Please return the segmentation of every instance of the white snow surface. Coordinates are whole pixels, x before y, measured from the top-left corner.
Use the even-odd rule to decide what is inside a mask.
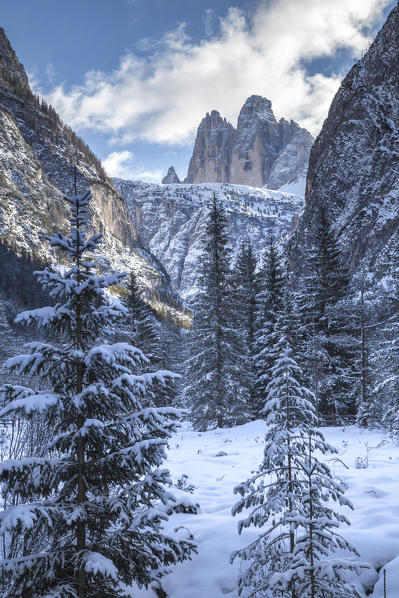
[[[227,596],[237,598],[237,580],[240,564],[237,560],[230,565],[230,556],[233,551],[245,546],[259,535],[259,529],[247,528],[240,537],[237,532],[238,517],[231,517],[231,508],[239,498],[233,494],[233,488],[248,478],[251,471],[256,470],[262,457],[265,423],[259,420],[235,428],[209,431],[205,433],[193,432],[188,423],[171,439],[167,464],[175,482],[184,474],[188,474],[188,482],[196,487],[193,494],[187,494],[190,503],[200,504],[199,514],[176,514],[171,517],[170,527],[186,526],[193,534],[198,544],[198,554],[191,560],[176,566],[170,574],[161,581],[168,598],[220,598]],[[342,535],[355,544],[361,554],[359,560],[371,562],[372,569],[362,574],[360,588],[372,590],[371,598],[383,598],[383,569],[386,568],[387,596],[393,598],[399,597],[399,447],[381,431],[369,431],[352,426],[322,429],[327,441],[338,449],[339,453],[329,464],[333,471],[347,486],[346,496],[351,500],[356,510],[341,508],[351,522],[351,527],[341,525]],[[134,588],[134,598],[155,598],[154,591]],[[358,458],[363,459],[368,456],[367,468],[357,468]]]
[[[304,197],[305,196],[306,188],[306,178],[301,178],[294,182],[289,183],[280,187],[278,191],[286,193]]]

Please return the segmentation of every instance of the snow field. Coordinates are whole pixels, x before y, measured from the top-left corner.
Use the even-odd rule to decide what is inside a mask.
[[[230,563],[230,556],[233,551],[245,546],[259,535],[259,529],[245,529],[239,537],[237,530],[238,517],[231,517],[231,508],[238,498],[232,491],[235,486],[248,478],[251,471],[256,470],[262,457],[265,423],[260,420],[234,428],[209,431],[205,433],[193,432],[187,423],[171,440],[168,459],[165,464],[170,470],[175,483],[185,473],[188,477],[188,482],[196,487],[194,494],[186,494],[191,502],[200,504],[200,512],[196,514],[177,514],[170,518],[171,527],[185,526],[189,529],[198,543],[198,553],[192,560],[176,566],[171,574],[162,580],[162,586],[169,598],[207,598],[238,597],[236,591],[240,562]],[[373,598],[384,598],[382,568],[386,565],[387,598],[399,598],[399,447],[379,431],[368,431],[353,426],[322,429],[327,441],[340,451],[329,463],[333,471],[347,486],[346,495],[352,502],[356,510],[343,510],[353,525],[341,527],[342,535],[356,546],[361,554],[360,560],[370,562],[374,568],[362,575],[361,582]],[[155,598],[152,590],[134,591],[135,598]],[[368,468],[358,468],[367,456]],[[379,580],[375,568],[381,571]],[[178,492],[180,502],[182,493]]]

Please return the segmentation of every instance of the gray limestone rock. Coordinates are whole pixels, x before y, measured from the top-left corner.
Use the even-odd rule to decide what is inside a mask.
[[[234,143],[236,132],[233,126],[214,109],[209,115],[209,112],[199,125],[198,129],[192,157],[189,164],[188,172],[185,182],[189,183],[212,182],[229,182],[230,176],[231,149]]]
[[[215,111],[205,117],[199,126],[186,181],[191,183],[218,182],[260,187],[265,186],[271,189],[276,189],[284,185],[292,184],[305,177],[310,148],[313,140],[310,134],[294,122],[281,119],[278,123],[275,118],[270,100],[254,95],[247,99],[239,114],[236,129]]]
[[[399,10],[397,6],[391,13],[382,29],[364,57],[354,65],[343,81],[333,101],[327,118],[320,133],[311,150],[307,181],[306,208],[292,242],[293,261],[299,263],[299,258],[307,232],[311,230],[313,219],[322,205],[336,232],[348,263],[353,270],[363,263],[383,276],[389,256],[397,252],[399,241]]]
[[[162,184],[178,184],[181,182],[173,166],[171,166],[168,170],[167,174],[162,180]]]

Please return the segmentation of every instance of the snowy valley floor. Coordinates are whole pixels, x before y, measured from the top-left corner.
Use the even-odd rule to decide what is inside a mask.
[[[196,488],[193,494],[187,494],[187,500],[200,505],[199,514],[178,514],[171,517],[172,527],[185,526],[194,534],[199,546],[198,554],[192,560],[177,566],[171,574],[163,579],[162,586],[169,598],[235,598],[239,563],[229,564],[231,552],[247,544],[259,534],[259,530],[244,530],[242,536],[237,535],[237,518],[231,517],[231,508],[237,499],[233,492],[234,486],[246,479],[251,470],[255,470],[261,460],[265,425],[261,420],[235,428],[196,433],[186,424],[171,441],[167,465],[175,481],[185,473]],[[333,472],[347,484],[346,496],[354,503],[355,511],[346,508],[345,513],[352,523],[350,527],[342,527],[342,534],[356,545],[361,553],[361,559],[368,561],[378,570],[386,564],[388,598],[399,598],[399,447],[380,432],[363,430],[356,427],[323,428],[326,440],[339,450],[338,459],[330,462]],[[373,587],[372,598],[383,598],[382,570],[379,581],[375,570],[364,575],[362,581],[366,586]],[[155,598],[152,590],[134,592],[135,598]],[[359,468],[355,464],[368,456],[368,468]],[[183,495],[178,491],[179,498]]]

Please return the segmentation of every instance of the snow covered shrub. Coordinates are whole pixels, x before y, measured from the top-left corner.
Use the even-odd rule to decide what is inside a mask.
[[[267,598],[288,597],[295,598],[351,598],[359,595],[354,585],[346,581],[344,575],[348,570],[358,572],[363,565],[343,556],[336,558],[332,554],[339,549],[357,554],[356,549],[343,539],[336,531],[340,523],[349,523],[345,517],[331,508],[331,500],[345,506],[353,507],[343,494],[343,487],[334,479],[328,466],[315,457],[315,450],[322,454],[335,453],[335,449],[326,443],[322,434],[314,428],[317,421],[312,392],[300,385],[303,374],[293,357],[291,349],[287,347],[282,352],[272,370],[272,378],[267,388],[268,393],[265,408],[267,430],[265,439],[264,458],[257,472],[246,481],[235,488],[235,493],[240,494],[242,499],[233,507],[233,515],[249,509],[247,517],[239,522],[239,534],[245,528],[253,525],[261,529],[261,534],[253,543],[232,555],[232,559],[239,558],[250,563],[239,580],[240,595]]]
[[[0,562],[4,598],[114,598],[128,595],[126,587],[135,582],[140,586],[146,586],[166,573],[169,566],[188,557],[194,548],[192,540],[174,537],[163,532],[162,521],[168,519],[164,508],[173,498],[165,488],[171,483],[167,469],[161,469],[168,440],[175,429],[179,414],[172,408],[141,407],[152,398],[152,383],[173,375],[167,372],[140,375],[133,372],[147,359],[140,350],[126,343],[95,344],[102,327],[112,325],[122,315],[123,309],[105,294],[104,289],[120,282],[123,274],[100,276],[95,275],[96,264],[85,256],[96,250],[101,238],[99,234],[86,238],[90,193],[66,197],[71,209],[71,232],[68,238],[59,232],[50,239],[51,245],[65,253],[71,265],[62,275],[46,269],[36,274],[41,283],[58,302],[54,307],[45,307],[22,313],[16,318],[19,323],[48,328],[58,340],[57,344],[32,342],[27,345],[27,353],[8,360],[6,364],[10,369],[40,376],[43,390],[34,391],[26,387],[8,385],[3,388],[3,404],[0,414],[2,418],[27,417],[40,413],[46,428],[46,441],[40,455],[3,461],[0,465],[0,480],[6,493],[15,499],[0,515],[0,534],[9,534],[8,550]]]
[[[179,478],[177,480],[175,487],[183,491],[191,494],[195,492],[196,486],[195,486],[189,482],[189,479],[187,474],[181,474],[183,475]]]

